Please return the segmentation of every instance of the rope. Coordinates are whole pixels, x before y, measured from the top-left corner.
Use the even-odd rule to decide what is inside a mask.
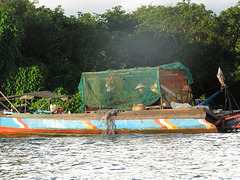
[[[104,120],[103,125],[104,129],[103,127],[103,131],[102,134],[115,134],[115,126],[113,116],[114,114],[115,116],[118,111],[119,110],[106,110],[108,111],[103,110],[99,110],[95,112],[97,113],[101,113],[101,119]]]

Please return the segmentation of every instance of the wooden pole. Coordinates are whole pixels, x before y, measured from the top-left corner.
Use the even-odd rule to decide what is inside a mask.
[[[160,99],[161,104],[160,108],[161,106],[161,109],[164,109],[163,102],[163,95]]]
[[[26,103],[31,106],[31,102],[30,104],[26,99]]]
[[[18,114],[19,112],[15,107],[7,98],[0,90],[0,93],[8,102],[17,112]]]
[[[11,111],[11,110],[0,101],[0,102],[4,107],[10,111]]]
[[[42,105],[35,113],[37,113],[37,111],[38,111],[43,107],[49,102],[50,102],[51,98],[47,101],[47,102]]]
[[[171,107],[171,105],[166,96],[164,95],[162,96],[164,100],[168,103],[169,107]]]
[[[26,106],[27,108],[26,97],[25,99],[25,114],[26,112]]]
[[[63,109],[63,107],[64,107],[69,103],[70,99],[69,98],[61,108]],[[66,111],[63,112],[66,113]]]

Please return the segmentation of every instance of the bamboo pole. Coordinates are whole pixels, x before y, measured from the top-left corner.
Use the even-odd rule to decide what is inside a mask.
[[[31,102],[30,104],[26,99],[26,103],[31,106]]]
[[[25,97],[25,113],[26,113],[27,102],[26,101],[27,101]]]
[[[0,101],[1,105],[5,106],[4,107],[10,111],[11,111],[11,110]]]
[[[163,102],[163,97],[164,96],[160,97],[161,107],[160,105],[161,109],[164,109]]]
[[[19,112],[15,107],[7,98],[0,90],[0,93],[8,102],[17,112],[18,114]]]
[[[50,102],[51,98],[47,101],[47,102],[42,105],[35,113],[37,113],[37,111],[38,111],[43,107],[49,102]]]
[[[61,108],[63,109],[69,102],[70,100],[69,98]],[[66,110],[63,112],[66,113]]]

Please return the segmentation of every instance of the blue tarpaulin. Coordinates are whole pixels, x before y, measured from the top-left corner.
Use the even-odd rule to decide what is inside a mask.
[[[221,91],[219,91],[217,92],[204,101],[199,104],[198,105],[198,106],[202,105],[206,105],[207,104],[215,98]]]

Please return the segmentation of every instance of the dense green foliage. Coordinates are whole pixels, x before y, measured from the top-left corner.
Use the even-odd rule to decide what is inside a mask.
[[[12,95],[41,90],[48,90],[64,94],[69,94],[73,97],[67,108],[73,112],[77,112],[81,102],[81,96],[77,93],[77,88],[82,72],[128,68],[144,66],[155,66],[178,61],[190,68],[194,79],[193,91],[196,98],[204,94],[209,96],[219,90],[220,85],[216,77],[217,69],[220,66],[224,73],[231,92],[240,105],[240,60],[240,2],[217,15],[206,9],[204,5],[183,1],[173,6],[155,6],[151,5],[139,7],[136,11],[129,13],[123,10],[120,5],[102,14],[79,13],[77,17],[73,16],[68,17],[64,15],[64,10],[59,6],[52,10],[43,6],[38,8],[28,0],[1,0],[0,5],[0,72],[1,91],[7,95]],[[38,102],[33,107],[38,108],[42,103]]]

